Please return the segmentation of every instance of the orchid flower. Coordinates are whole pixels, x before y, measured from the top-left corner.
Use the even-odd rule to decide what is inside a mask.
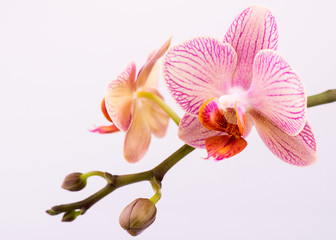
[[[206,148],[209,157],[219,160],[231,157],[240,152],[246,147],[247,143],[245,139],[250,132],[253,124],[266,145],[277,157],[290,164],[301,166],[309,165],[316,160],[316,143],[310,127],[306,121],[306,96],[302,82],[299,76],[282,56],[276,52],[278,41],[278,34],[276,22],[270,11],[262,7],[252,6],[244,11],[235,19],[225,36],[223,43],[213,38],[200,37],[191,40],[174,47],[167,52],[163,65],[164,77],[170,93],[176,101],[186,112],[179,126],[179,137],[188,144],[196,148]]]
[[[160,49],[150,54],[145,64],[140,70],[136,77],[136,67],[133,62],[128,65],[124,71],[120,73],[117,77],[108,84],[105,97],[102,103],[102,111],[107,119],[113,123],[109,126],[102,126],[92,130],[92,132],[107,133],[114,132],[120,130],[126,132],[124,144],[124,157],[129,162],[134,163],[140,160],[146,152],[149,146],[151,138],[151,133],[160,138],[164,136],[168,126],[169,116],[152,99],[146,98],[145,94],[149,94],[162,100],[163,98],[158,91],[158,59],[164,55],[170,44],[170,39],[163,44]]]

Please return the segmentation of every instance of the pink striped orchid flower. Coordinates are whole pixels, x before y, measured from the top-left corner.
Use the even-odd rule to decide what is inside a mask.
[[[284,161],[291,164],[301,166],[312,164],[316,159],[316,143],[310,127],[306,121],[306,96],[301,79],[284,58],[277,53],[278,37],[277,25],[273,16],[269,10],[258,6],[252,6],[244,11],[235,19],[225,36],[223,43],[215,39],[202,37],[194,39],[174,47],[167,52],[163,65],[164,75],[169,91],[176,101],[186,112],[179,125],[179,137],[189,145],[198,148],[206,148],[209,157],[219,160],[231,157],[240,152],[247,146],[246,138],[254,125],[262,139],[271,152]]]
[[[151,133],[157,137],[161,138],[165,135],[168,125],[169,117],[155,102],[150,99],[141,97],[139,93],[147,92],[155,95],[162,99],[161,94],[157,91],[159,74],[157,61],[165,54],[170,44],[170,39],[163,44],[160,49],[150,54],[145,64],[136,76],[136,67],[133,62],[128,65],[124,71],[120,73],[117,77],[108,84],[105,97],[102,103],[102,111],[107,119],[113,123],[109,126],[102,126],[91,130],[92,132],[105,133],[112,133],[120,130],[126,132],[124,144],[124,157],[129,163],[134,163],[140,160],[146,152],[149,146],[151,138]]]

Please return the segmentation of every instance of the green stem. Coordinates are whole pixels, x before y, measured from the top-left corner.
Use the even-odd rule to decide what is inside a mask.
[[[336,101],[336,89],[330,89],[332,90],[328,90],[319,94],[313,95],[308,97],[307,100],[307,107],[311,107],[323,104],[330,103]]]
[[[151,201],[155,204],[160,200],[161,196],[161,182],[159,181],[154,177],[150,180],[150,182],[155,193],[150,199],[150,201]]]
[[[154,176],[161,182],[166,173],[178,162],[187,155],[195,149],[195,148],[192,147],[186,144],[179,149],[165,160],[153,169],[151,170],[154,172]]]
[[[105,178],[105,176],[104,172],[98,171],[91,171],[86,173],[85,174],[84,172],[83,177],[86,178],[93,176],[99,176],[103,178]]]
[[[161,98],[154,94],[149,92],[147,92],[141,91],[137,93],[137,96],[140,97],[150,99],[160,106],[172,119],[176,124],[178,126],[180,122],[181,119]]]
[[[155,205],[161,198],[161,191],[159,191],[155,192],[155,194],[150,198],[150,202],[151,200]]]
[[[195,149],[190,146],[185,144],[173,154],[157,166],[151,170],[134,174],[120,175],[110,175],[109,180],[111,182],[99,191],[87,198],[81,201],[73,203],[55,206],[45,212],[51,215],[57,215],[57,214],[70,212],[76,210],[82,210],[81,214],[83,214],[92,206],[97,202],[118,188],[123,186],[142,181],[148,181],[152,178],[156,178],[160,183],[163,178],[166,172],[168,172],[172,167],[189,153]],[[159,196],[155,196],[155,200],[156,198]]]
[[[77,210],[80,210],[82,214],[97,202],[118,188],[123,186],[142,181],[149,181],[154,178],[160,183],[163,179],[166,173],[177,163],[188,154],[194,150],[194,148],[185,144],[174,153],[157,166],[151,170],[134,174],[122,175],[112,175],[108,173],[104,173],[97,171],[86,173],[90,176],[96,175],[101,176],[108,180],[108,184],[98,192],[87,198],[81,201],[73,203],[55,206],[49,210],[46,212],[51,215],[56,215],[62,213],[66,213]],[[307,106],[311,107],[336,101],[336,89],[332,89],[319,94],[308,97]],[[180,119],[173,110],[163,102],[163,100],[154,94],[146,92],[139,92],[138,96],[151,99],[164,109],[167,113],[175,122],[178,126]],[[157,190],[153,197],[153,201],[158,201],[161,195]]]

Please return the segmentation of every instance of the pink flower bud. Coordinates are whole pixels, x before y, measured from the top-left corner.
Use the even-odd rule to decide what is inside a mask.
[[[81,190],[85,187],[87,182],[85,177],[84,177],[82,173],[74,172],[76,173],[72,173],[66,176],[62,185],[62,189],[63,188],[70,191],[77,191]]]
[[[133,236],[137,236],[147,228],[154,222],[156,215],[156,208],[154,203],[148,199],[144,198],[138,198],[125,207],[121,213],[119,218],[119,222],[122,228],[124,228],[129,234]]]

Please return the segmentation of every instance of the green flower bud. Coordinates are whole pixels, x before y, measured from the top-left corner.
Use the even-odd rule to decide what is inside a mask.
[[[121,213],[119,218],[119,222],[122,228],[124,228],[129,234],[133,236],[137,236],[147,228],[154,222],[156,215],[156,211],[157,211],[156,207],[154,203],[148,199],[144,198],[138,198],[125,207]]]
[[[66,176],[62,185],[62,189],[63,188],[70,191],[77,191],[81,190],[85,187],[87,182],[86,179],[82,173],[74,172],[76,173],[72,173]]]
[[[74,221],[77,217],[77,216],[81,214],[81,212],[79,211],[69,211],[71,212],[67,212],[63,215],[62,222],[70,222]]]

